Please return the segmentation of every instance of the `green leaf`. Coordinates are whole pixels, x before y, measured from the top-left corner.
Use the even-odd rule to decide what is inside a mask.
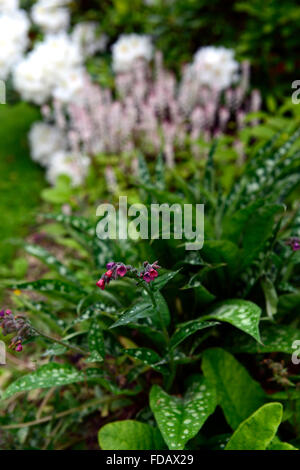
[[[237,245],[241,241],[244,233],[246,231],[249,218],[253,216],[256,212],[264,203],[264,199],[258,199],[247,206],[240,209],[233,214],[230,214],[225,217],[223,221],[223,228],[222,237],[229,240]]]
[[[160,290],[177,275],[180,271],[181,270],[176,270],[178,271],[170,271],[161,275],[160,275],[153,281],[152,286],[154,290]]]
[[[132,307],[126,310],[121,316],[110,328],[115,328],[120,326],[124,326],[137,320],[140,319],[147,317],[153,312],[153,307],[151,303],[143,301],[136,304]]]
[[[138,173],[139,179],[141,183],[151,185],[152,183],[151,178],[146,161],[144,157],[141,153],[139,153],[138,158]]]
[[[165,373],[167,372],[167,368],[162,365],[158,364],[162,361],[162,359],[156,352],[151,349],[147,348],[129,348],[124,351],[124,353],[140,361],[146,365],[148,365],[160,372]]]
[[[214,412],[216,405],[216,397],[215,390],[203,377],[202,380],[195,382],[187,391],[183,399],[181,398],[169,395],[157,385],[153,386],[150,393],[150,406],[160,430],[170,450],[182,450],[187,442],[197,434],[208,417]]]
[[[230,439],[224,450],[265,450],[271,442],[274,437],[281,422],[283,409],[281,403],[270,403],[263,406],[253,413],[251,416],[241,423]]]
[[[203,181],[204,188],[208,191],[213,192],[214,188],[214,180],[215,176],[214,165],[214,156],[216,149],[217,145],[217,141],[214,141],[211,146],[208,155],[205,170]]]
[[[261,279],[261,283],[263,291],[265,296],[266,306],[267,315],[272,319],[273,319],[273,317],[277,312],[278,298],[277,293],[275,287],[273,283],[269,278],[265,277]]]
[[[163,191],[166,187],[165,178],[165,165],[163,155],[162,153],[159,153],[157,159],[155,167],[155,185],[158,189]]]
[[[18,379],[7,387],[1,399],[5,399],[16,393],[23,391],[27,391],[39,388],[46,388],[56,386],[60,386],[84,381],[87,378],[84,372],[78,370],[70,365],[66,365],[51,362],[45,365],[44,365],[34,372],[26,375]]]
[[[158,311],[160,312],[155,315],[152,315],[153,323],[154,321],[155,325],[161,327],[161,320],[162,320],[165,326],[169,326],[171,320],[170,313],[167,303],[164,298],[162,294],[158,291],[157,291],[155,292],[154,293],[154,297],[156,305],[156,309],[154,309],[154,314]]]
[[[214,326],[220,324],[217,322],[208,322],[204,321],[202,317],[201,318],[183,323],[178,326],[175,332],[171,338],[170,345],[173,349],[174,348],[191,335],[200,330]]]
[[[249,301],[238,299],[233,299],[219,303],[216,307],[210,314],[203,317],[203,320],[207,320],[212,319],[229,323],[237,328],[238,328],[251,336],[259,342],[260,342],[260,336],[258,327],[261,313],[261,309],[255,304]]]
[[[219,278],[218,279],[221,286],[228,285],[229,280],[234,278],[236,274],[238,267],[238,261],[239,251],[237,245],[227,240],[208,240],[204,242],[204,244],[201,253],[204,260],[211,265],[217,267],[216,271],[212,273],[213,279]],[[226,264],[222,267],[222,263]]]
[[[256,211],[252,217],[247,222],[242,239],[242,249],[240,257],[240,262],[239,271],[242,272],[249,266],[250,266],[264,248],[267,241],[272,235],[275,223],[275,219],[278,213],[283,211],[283,205],[265,205]]]
[[[69,365],[65,365],[51,362],[44,365],[34,372],[26,375],[18,379],[7,387],[1,398],[5,399],[16,393],[41,388],[58,387],[74,383],[87,382],[97,383],[115,395],[134,395],[140,392],[140,386],[133,389],[121,389],[107,379],[107,374],[102,370],[98,368],[91,368],[80,371]]]
[[[164,448],[164,442],[158,429],[152,427],[148,424],[132,420],[125,420],[106,424],[106,425],[101,428],[98,434],[98,438],[99,444],[102,450],[160,450]]]
[[[231,354],[220,348],[214,348],[204,351],[203,358],[202,367],[204,375],[216,388],[218,396],[218,401],[223,410],[226,419],[229,425],[234,429],[245,419],[266,401],[264,391],[256,381],[254,381],[247,371]]]
[[[35,281],[29,282],[24,282],[13,284],[9,287],[13,289],[25,290],[30,291],[39,291],[44,293],[68,298],[75,297],[77,298],[81,296],[86,295],[86,292],[81,288],[65,282],[59,280],[51,279],[43,279]]]
[[[294,327],[283,325],[270,325],[264,324],[261,329],[261,344],[249,339],[242,337],[234,339],[234,342],[231,342],[231,347],[234,352],[256,353],[261,353],[280,352],[292,355],[295,350],[292,344],[300,339],[300,330],[294,328]]]
[[[66,175],[59,175],[53,188],[47,188],[42,190],[41,195],[44,200],[51,203],[58,204],[68,203],[72,195],[72,190],[70,177]]]
[[[90,362],[102,361],[105,356],[105,351],[104,340],[102,331],[100,323],[98,318],[94,318],[91,324],[88,335],[88,343],[91,354],[89,361]]]
[[[67,215],[61,213],[59,214],[45,214],[42,216],[46,219],[54,220],[74,229],[88,234],[92,236],[96,235],[95,234],[95,229],[86,218],[83,217]]]
[[[149,326],[155,325],[161,327],[161,319],[166,327],[170,322],[170,314],[168,306],[163,296],[159,291],[155,291],[153,294],[156,306],[154,307],[150,296],[145,292],[145,297],[147,300],[142,301],[136,304],[132,307],[126,310],[121,316],[110,328],[116,328],[114,327],[124,326],[130,323],[133,323],[139,320],[147,318]]]
[[[42,247],[37,245],[26,244],[24,247],[25,251],[31,255],[34,256],[42,261],[47,265],[56,270],[59,274],[59,275],[68,279],[72,282],[78,283],[78,281],[71,271],[63,264],[53,255]]]
[[[292,445],[286,442],[282,442],[277,436],[275,436],[269,445],[267,449],[268,450],[300,450],[298,449]]]

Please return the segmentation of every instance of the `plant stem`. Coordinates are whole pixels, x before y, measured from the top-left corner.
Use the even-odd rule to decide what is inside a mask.
[[[87,355],[90,353],[82,349],[77,346],[72,345],[62,340],[48,335],[38,330],[34,327],[31,328],[38,334],[36,335],[38,335],[43,337],[53,342],[55,342],[69,349],[71,349],[80,354]]]
[[[168,392],[171,388],[175,378],[176,374],[176,366],[174,360],[174,354],[172,349],[170,346],[170,337],[164,323],[160,310],[157,305],[153,292],[149,286],[144,286],[151,299],[154,308],[157,312],[160,320],[161,325],[165,338],[169,354],[170,360],[170,374],[166,382],[166,389]]]
[[[15,429],[28,427],[33,426],[47,422],[54,419],[58,419],[64,417],[68,415],[85,409],[86,408],[100,404],[104,404],[109,403],[115,400],[120,398],[120,395],[113,397],[107,397],[99,399],[95,399],[81,405],[77,407],[72,408],[59,413],[47,416],[36,420],[23,423],[1,426],[1,429]]]

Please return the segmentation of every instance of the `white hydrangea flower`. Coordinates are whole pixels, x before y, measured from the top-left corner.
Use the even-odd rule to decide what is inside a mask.
[[[81,185],[84,181],[88,173],[90,165],[90,158],[84,155],[64,152],[65,151],[61,151],[54,154],[52,158],[49,166],[47,170],[46,177],[50,184],[55,185],[57,178],[61,175],[66,175],[70,177],[73,187]]]
[[[97,32],[98,25],[94,22],[81,22],[76,25],[72,33],[72,38],[75,43],[79,45],[83,55],[86,57],[94,55],[96,52],[103,51],[107,44],[108,38],[103,34],[98,37]]]
[[[238,76],[239,64],[234,58],[234,51],[223,47],[208,46],[199,49],[196,53],[194,57],[193,69],[197,76],[197,81],[204,85],[206,85],[219,90],[227,88],[237,81]]]
[[[72,102],[78,99],[80,99],[80,95],[83,89],[85,81],[85,73],[84,69],[79,68],[69,69],[62,73],[59,80],[58,85],[54,89],[53,94],[54,98],[66,103]]]
[[[83,62],[83,58],[78,45],[72,42],[69,36],[65,33],[62,32],[55,35],[53,34],[46,36],[45,40],[37,45],[34,52],[44,64],[45,69],[51,77],[51,81],[55,84],[59,81],[60,77],[64,75],[66,70],[68,70],[79,67]]]
[[[39,104],[43,104],[54,94],[55,90],[59,89],[62,96],[64,96],[64,101],[67,101],[67,96],[66,87],[68,87],[67,78],[72,75],[72,79],[69,84],[69,99],[72,99],[74,92],[78,90],[79,82],[83,85],[82,79],[79,80],[79,70],[83,62],[83,58],[78,46],[70,40],[67,34],[63,33],[46,36],[45,40],[35,46],[25,59],[16,66],[13,77],[15,87],[20,93],[23,99]]]
[[[5,12],[17,10],[19,7],[19,0],[0,0],[0,13]]]
[[[27,37],[30,25],[27,15],[23,10],[14,10],[16,11],[0,14],[0,79],[6,79],[12,68],[21,58],[28,44],[28,37]]]
[[[62,7],[62,6],[69,2],[55,0],[39,0],[33,7],[31,11],[31,15],[33,22],[39,26],[44,32],[49,33],[59,32],[68,28],[70,23],[70,13],[68,8]]]
[[[60,129],[52,125],[47,124],[43,122],[35,122],[31,128],[29,135],[29,139],[32,159],[37,162],[42,166],[46,166],[50,164],[53,155],[57,152],[66,148],[66,142],[64,138],[63,134]]]
[[[122,35],[112,47],[113,69],[117,72],[124,72],[130,70],[131,66],[136,60],[141,58],[147,61],[147,62],[151,60],[153,52],[152,42],[148,36],[135,34]]]
[[[13,81],[15,89],[19,92],[25,101],[31,101],[36,104],[40,105],[46,102],[51,97],[52,85],[50,78],[47,74],[44,66],[44,62],[41,62],[38,56],[32,53],[27,56],[27,58],[18,63],[13,72]]]

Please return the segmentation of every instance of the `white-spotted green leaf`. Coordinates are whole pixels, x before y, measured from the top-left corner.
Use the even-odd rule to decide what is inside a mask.
[[[42,216],[46,219],[55,220],[55,221],[63,223],[64,225],[72,227],[73,229],[81,231],[87,233],[92,236],[95,234],[95,229],[86,218],[77,216],[62,214],[45,214]]]
[[[111,327],[111,328],[115,328],[120,326],[124,326],[130,323],[132,323],[139,319],[141,319],[149,316],[153,310],[153,307],[151,303],[142,301],[136,304],[125,311],[120,317]]]
[[[217,305],[209,314],[202,318],[206,320],[211,319],[229,323],[232,325],[248,334],[258,341],[260,341],[259,327],[259,322],[261,313],[261,309],[255,304],[249,301],[238,299],[234,299],[230,300],[227,300]]]
[[[56,386],[60,386],[80,382],[85,380],[85,375],[84,373],[69,365],[64,365],[51,362],[41,367],[36,371],[28,374],[18,379],[7,387],[2,397],[3,400],[16,393],[23,391],[27,391],[39,388],[46,388]]]
[[[165,448],[165,445],[158,429],[144,423],[132,420],[125,420],[106,424],[106,425],[101,428],[98,434],[98,438],[99,444],[102,450],[160,450]]]
[[[211,321],[209,322],[205,321],[201,318],[198,319],[189,321],[179,325],[177,329],[171,338],[170,345],[173,349],[174,348],[187,338],[193,334],[203,329],[207,328],[212,327],[220,323]]]
[[[171,318],[169,309],[167,303],[164,298],[162,294],[158,291],[156,291],[155,293],[154,291],[154,296],[156,307],[153,311],[152,316],[153,323],[157,326],[162,327],[161,323],[162,321],[165,327],[169,326]],[[159,310],[159,315],[158,313]]]
[[[187,391],[183,398],[169,395],[157,385],[153,386],[150,393],[150,407],[154,414],[157,424],[170,450],[182,450],[187,442],[197,434],[208,417],[214,412],[216,405],[216,394],[214,388],[207,380],[203,379],[195,382]]]
[[[37,281],[29,282],[23,282],[14,284],[10,286],[12,289],[16,289],[30,291],[37,291],[42,292],[46,294],[65,297],[70,300],[74,297],[79,297],[87,294],[82,288],[59,280],[51,279],[42,279]]]
[[[283,409],[281,404],[275,402],[264,405],[260,408],[244,421],[239,426],[234,433],[227,444],[224,450],[265,450],[273,439],[281,422]]]
[[[92,353],[88,360],[90,362],[102,361],[105,356],[105,351],[104,340],[101,326],[98,318],[94,318],[90,326],[88,335],[88,339],[89,351]]]
[[[259,383],[253,380],[247,371],[231,354],[220,348],[212,348],[205,351],[203,355],[202,368],[205,377],[215,386],[218,396],[218,402],[222,408],[226,419],[229,425],[234,429],[246,418],[258,408],[266,402],[265,394]]]
[[[53,255],[45,249],[38,245],[27,244],[23,247],[27,253],[39,259],[43,262],[48,266],[55,269],[59,275],[73,282],[78,282],[78,281],[71,271],[63,264]]]
[[[134,395],[140,392],[140,387],[136,387],[135,389],[121,389],[114,384],[107,378],[107,374],[99,368],[91,368],[80,371],[70,365],[51,362],[44,365],[37,370],[18,379],[7,387],[1,398],[5,399],[16,393],[41,388],[58,387],[74,383],[87,382],[97,383],[114,394],[119,395]]]
[[[124,353],[142,362],[143,364],[148,365],[160,372],[164,373],[168,373],[167,372],[168,369],[164,366],[160,364],[162,360],[162,359],[156,352],[151,349],[145,348],[129,348],[124,351]]]
[[[113,314],[117,312],[117,308],[113,305],[111,305],[107,303],[102,302],[98,302],[94,304],[93,304],[84,310],[82,314],[79,317],[72,321],[70,325],[73,326],[77,324],[88,320],[94,317],[101,315],[101,313],[105,312],[109,314]]]
[[[242,337],[233,339],[230,343],[230,346],[234,352],[257,353],[265,353],[278,352],[285,353],[290,355],[298,351],[299,356],[299,343],[296,342],[300,340],[300,330],[290,326],[282,325],[270,325],[264,324],[261,329],[261,344],[258,343],[249,338]]]

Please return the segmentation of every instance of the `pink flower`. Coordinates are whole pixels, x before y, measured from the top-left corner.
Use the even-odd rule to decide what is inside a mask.
[[[104,279],[101,278],[96,284],[101,290],[104,290],[105,288],[105,283]]]
[[[114,267],[116,263],[114,262],[109,262],[108,264],[107,262],[106,268],[109,270]]]
[[[20,344],[18,344],[15,349],[17,352],[21,352],[23,350],[23,346]]]
[[[153,280],[152,279],[149,273],[147,272],[146,272],[143,277],[143,280],[148,283],[149,283]]]
[[[122,265],[119,265],[116,271],[117,275],[121,277],[125,276],[127,272],[127,269],[125,265],[121,264]]]
[[[149,273],[151,280],[154,280],[158,275],[158,273],[155,269],[151,268],[149,271]]]

